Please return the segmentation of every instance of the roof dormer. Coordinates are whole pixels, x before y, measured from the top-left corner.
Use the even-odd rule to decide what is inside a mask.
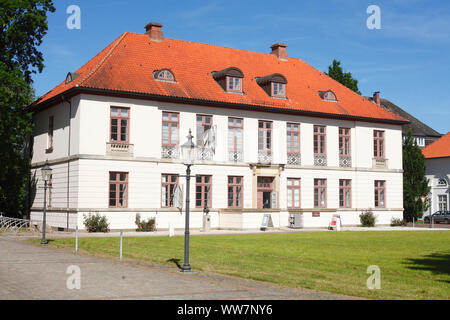
[[[76,79],[79,75],[80,74],[69,72],[66,77],[65,82],[65,84],[67,84],[71,82]]]
[[[264,77],[256,78],[256,81],[263,89],[268,95],[274,98],[286,98],[286,90],[287,80],[282,74],[276,73]]]
[[[329,90],[325,91],[319,91],[318,93],[321,98],[325,101],[329,101],[336,102],[338,101],[336,96],[333,91]]]
[[[240,69],[235,67],[230,67],[223,70],[219,71],[212,72],[212,76],[216,82],[220,85],[225,92],[238,93],[243,93],[243,81],[244,75]]]
[[[176,82],[174,74],[168,69],[160,69],[162,70],[158,70],[154,71],[153,75],[155,80],[165,81],[172,82]]]

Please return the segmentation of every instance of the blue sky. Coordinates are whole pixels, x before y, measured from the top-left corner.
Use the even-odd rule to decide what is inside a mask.
[[[116,0],[74,1],[56,0],[56,13],[49,14],[49,30],[40,49],[43,53],[46,67],[42,73],[33,77],[37,96],[42,95],[64,80],[67,73],[76,70],[125,31],[143,33],[145,25],[151,21],[163,23],[164,37],[207,43],[260,52],[270,52],[270,45],[279,42],[287,43],[289,56],[300,58],[321,71],[326,71],[333,59],[340,60],[345,71],[350,71],[359,82],[359,88],[363,95],[370,95],[375,91],[381,91],[381,97],[387,98],[441,133],[450,132],[450,0],[396,0],[380,1],[346,0],[224,1],[172,1],[137,0],[129,1]],[[65,24],[70,15],[65,12],[69,5],[78,5],[81,10],[81,30],[69,30]],[[381,30],[369,30],[365,24],[370,15],[366,11],[369,5],[378,5],[381,11]]]

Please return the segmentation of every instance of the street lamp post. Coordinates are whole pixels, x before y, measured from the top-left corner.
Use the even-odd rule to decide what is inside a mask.
[[[184,263],[181,268],[181,272],[191,272],[191,267],[189,263],[189,238],[190,234],[189,227],[190,200],[190,186],[191,170],[190,168],[193,164],[195,156],[195,145],[193,142],[193,137],[189,128],[188,141],[181,145],[183,161],[184,165],[186,165],[186,204],[185,227],[185,238],[184,259]]]
[[[44,245],[48,243],[46,240],[46,221],[47,193],[47,182],[50,178],[52,171],[48,164],[48,160],[47,160],[44,167],[41,170],[42,175],[44,182],[44,198],[43,219],[43,226],[42,231],[43,229],[43,234],[41,244]]]

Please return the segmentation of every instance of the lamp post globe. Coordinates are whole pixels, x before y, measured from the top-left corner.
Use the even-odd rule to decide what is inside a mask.
[[[43,216],[42,237],[42,239],[41,244],[44,245],[48,243],[46,240],[46,222],[47,192],[47,183],[50,179],[52,173],[52,169],[50,167],[48,163],[48,160],[46,160],[45,166],[41,169],[42,177],[44,181],[44,199]]]
[[[189,128],[188,140],[181,146],[182,155],[183,159],[183,164],[186,165],[186,204],[185,227],[185,242],[184,263],[181,268],[181,272],[191,272],[191,268],[189,262],[189,238],[190,234],[189,227],[190,200],[190,175],[191,171],[190,167],[193,165],[195,157],[195,145],[193,141],[193,137]]]

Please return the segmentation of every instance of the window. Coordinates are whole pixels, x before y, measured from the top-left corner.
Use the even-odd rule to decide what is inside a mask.
[[[228,147],[229,151],[242,151],[243,149],[243,119],[235,118],[228,118]]]
[[[127,208],[128,192],[128,172],[109,172],[109,208]]]
[[[386,207],[385,202],[385,194],[386,182],[384,181],[375,181],[375,208],[384,208]]]
[[[437,187],[446,187],[447,185],[447,183],[445,179],[441,178],[439,179],[438,179],[437,183]]]
[[[200,147],[204,147],[205,145],[205,137],[206,132],[212,128],[212,116],[204,115],[197,115],[197,146]]]
[[[327,184],[326,179],[314,179],[314,207],[317,208],[326,208],[327,204],[326,196],[326,192]]]
[[[339,206],[342,208],[351,208],[351,180],[340,179],[339,182]]]
[[[243,207],[242,203],[243,185],[243,177],[237,176],[229,176],[228,179],[228,207],[231,208],[241,208]]]
[[[272,96],[274,97],[285,98],[286,96],[285,88],[285,84],[283,83],[272,82]]]
[[[179,113],[162,112],[162,146],[174,146],[178,145],[179,137]]]
[[[235,77],[227,76],[227,91],[236,92],[242,92],[242,79],[238,77]]]
[[[270,152],[271,150],[271,142],[272,122],[266,121],[259,121],[258,132],[258,150],[261,151]]]
[[[287,153],[290,154],[299,154],[300,152],[300,125],[297,123],[287,123]]]
[[[175,187],[178,185],[178,175],[168,174],[162,174],[161,187],[161,207],[173,207],[173,199]]]
[[[327,91],[325,92],[319,92],[319,95],[324,99],[322,100],[329,101],[334,101],[336,102],[337,100],[336,95],[331,91]]]
[[[111,134],[110,139],[111,137],[111,142],[128,143],[129,141],[129,108],[123,108],[111,107]]]
[[[339,128],[339,155],[344,156],[350,156],[350,129],[348,128]]]
[[[155,79],[159,80],[168,81],[174,82],[175,80],[173,73],[166,69],[159,71],[156,72],[156,74]]]
[[[211,206],[211,198],[212,176],[210,175],[197,175],[196,178],[196,207],[199,208],[204,208],[206,203],[207,208]]]
[[[374,157],[377,158],[384,158],[384,131],[382,131],[374,130]]]
[[[45,151],[49,152],[52,152],[53,150],[53,143],[54,125],[54,116],[50,116],[48,120],[48,135],[47,150]]]
[[[439,211],[447,211],[448,205],[448,199],[447,195],[438,195],[438,203]]]
[[[287,181],[287,204],[288,208],[300,208],[300,178],[288,178]]]
[[[317,155],[326,155],[326,127],[324,126],[315,125],[314,128],[314,142],[313,140],[314,146],[314,154]]]

